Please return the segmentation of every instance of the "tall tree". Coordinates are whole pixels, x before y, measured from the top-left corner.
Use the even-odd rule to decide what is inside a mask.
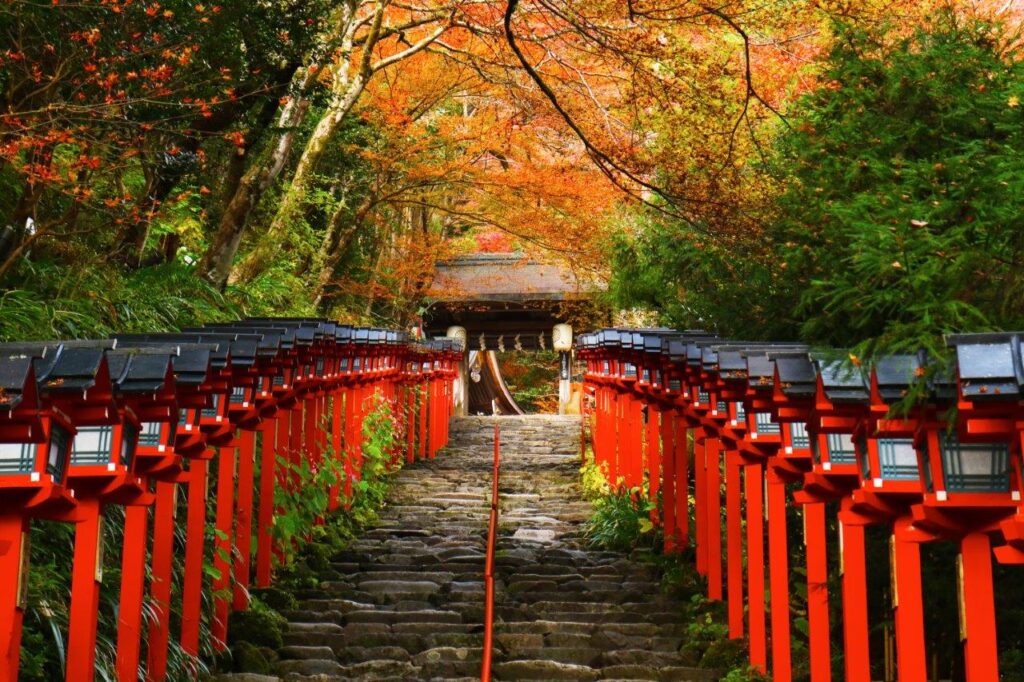
[[[262,196],[277,179],[287,162],[296,139],[296,128],[301,125],[309,109],[309,88],[321,79],[326,83],[327,102],[300,155],[289,186],[285,191],[269,229],[272,241],[279,240],[303,205],[315,170],[328,144],[357,102],[374,75],[422,50],[454,25],[459,2],[430,2],[425,9],[384,0],[344,0],[321,41],[321,48],[314,53],[291,93],[292,99],[282,110],[278,126],[279,136],[272,152],[251,167],[224,215],[200,266],[201,272],[217,285],[224,285],[252,213]],[[240,267],[242,277],[251,276],[261,270],[273,248],[260,245]],[[408,35],[420,35],[415,43],[405,45]]]

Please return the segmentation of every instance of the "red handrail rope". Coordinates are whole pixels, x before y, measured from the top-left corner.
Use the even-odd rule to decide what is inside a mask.
[[[498,521],[499,481],[500,453],[499,424],[495,422],[494,433],[494,449],[489,524],[484,576],[485,584],[485,592],[484,639],[482,657],[481,682],[490,682],[491,676],[493,636],[494,594],[494,560]]]

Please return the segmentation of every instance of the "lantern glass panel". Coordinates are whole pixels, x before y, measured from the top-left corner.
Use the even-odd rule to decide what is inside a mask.
[[[216,418],[219,414],[221,399],[221,394],[212,394],[213,403],[212,407],[203,408],[202,413],[202,417],[209,418]]]
[[[779,424],[773,421],[772,418],[771,413],[760,412],[754,413],[756,432],[759,434],[780,434]]]
[[[911,439],[881,438],[877,442],[882,478],[890,480],[916,480],[920,477],[917,461],[917,454]]]
[[[50,442],[47,458],[46,472],[52,476],[57,483],[63,481],[64,471],[67,460],[67,456],[71,441],[70,433],[62,427],[54,425],[51,431]]]
[[[1004,443],[961,443],[955,434],[939,433],[939,439],[946,490],[961,492],[1009,492],[1010,486],[1009,461],[1009,446]]]
[[[160,445],[162,423],[158,422],[144,422],[138,437],[138,444],[145,446],[154,447]]]
[[[789,426],[790,437],[793,448],[806,449],[810,447],[810,439],[806,430],[806,425],[802,422],[791,422]]]
[[[746,419],[745,405],[742,401],[738,401],[734,403],[736,412],[736,421],[745,421]]]
[[[126,467],[130,466],[135,454],[140,434],[138,429],[133,424],[127,424],[122,428],[122,433],[120,457],[120,463]]]
[[[112,453],[112,438],[113,430],[112,426],[85,426],[79,428],[75,437],[72,451],[71,464],[76,465],[88,465],[105,464],[110,461]]]
[[[0,474],[27,474],[33,472],[37,444],[31,443],[2,443],[0,447]]]
[[[856,464],[856,448],[854,444],[852,435],[844,433],[828,433],[827,438],[829,461],[834,464]]]
[[[867,441],[867,438],[862,436],[858,440],[856,445],[857,453],[859,457],[862,476],[866,479],[872,478],[871,464],[870,459]]]
[[[246,398],[246,388],[242,386],[234,386],[230,396],[230,404],[241,404],[245,402]]]
[[[931,462],[930,453],[926,450],[921,453],[923,475],[922,480],[926,492],[933,493],[935,489],[933,477],[931,469]]]

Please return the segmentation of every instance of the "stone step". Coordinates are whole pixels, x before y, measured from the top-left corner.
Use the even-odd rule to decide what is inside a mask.
[[[547,646],[540,647],[526,647],[514,649],[505,653],[502,658],[506,660],[554,660],[562,662],[592,667],[599,662],[602,652],[597,649],[586,646],[569,646],[565,647]]]
[[[577,680],[588,681],[600,679],[599,671],[587,666],[550,660],[517,660],[496,663],[493,667],[493,678],[500,680]]]
[[[224,682],[326,682],[330,680],[478,680],[482,655],[484,591],[483,571],[489,510],[493,417],[468,417],[451,421],[451,442],[434,460],[420,461],[398,473],[377,523],[333,558],[316,588],[297,591],[298,605],[284,614],[289,622],[273,676],[258,679],[224,678]],[[661,592],[659,570],[642,561],[643,553],[630,556],[590,548],[580,533],[592,507],[581,498],[579,482],[579,417],[500,417],[502,460],[496,566],[494,680],[712,680],[713,672],[686,668],[678,651],[685,644],[686,624],[678,621],[684,607]]]

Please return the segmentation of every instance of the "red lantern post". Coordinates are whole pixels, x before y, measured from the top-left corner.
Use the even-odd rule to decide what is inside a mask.
[[[0,500],[0,576],[9,588],[0,591],[0,641],[3,647],[0,662],[0,675],[7,680],[16,680],[18,675],[22,627],[26,598],[29,536],[28,523],[33,516],[71,520],[75,503],[64,483],[74,429],[64,415],[43,403],[38,394],[35,361],[43,359],[43,348],[0,346]]]

